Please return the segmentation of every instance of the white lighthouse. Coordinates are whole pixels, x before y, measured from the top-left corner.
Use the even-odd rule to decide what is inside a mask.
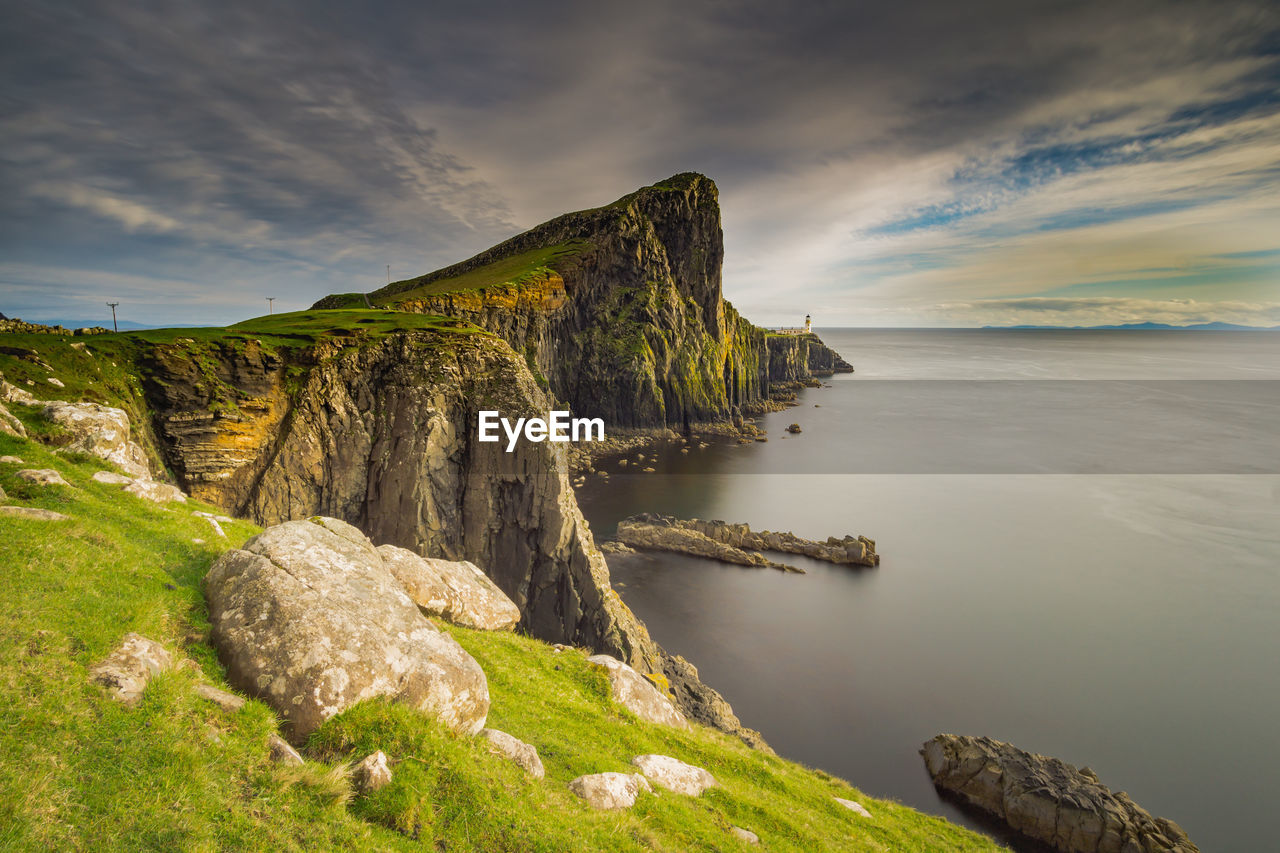
[[[804,330],[806,334],[811,333],[811,315],[806,314],[804,326]]]

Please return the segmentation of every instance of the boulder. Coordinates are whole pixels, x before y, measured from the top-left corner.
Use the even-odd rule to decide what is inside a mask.
[[[53,469],[25,469],[17,471],[17,475],[20,479],[40,485],[52,485],[69,486],[70,484],[63,478],[59,472]]]
[[[125,492],[146,500],[157,503],[177,502],[185,503],[187,498],[181,490],[171,485],[144,478],[134,480],[123,488]]]
[[[92,477],[92,481],[110,485],[128,485],[134,482],[134,478],[109,471],[96,471]]]
[[[991,738],[942,734],[925,743],[921,753],[935,785],[992,814],[1020,832],[1062,853],[1198,853],[1198,849],[1178,825],[1164,818],[1154,818],[1122,792],[1112,793],[1089,768],[1078,769],[1055,758],[1032,754]]]
[[[641,774],[632,774],[612,772],[579,776],[569,783],[569,790],[596,809],[624,809],[632,807],[641,791],[652,793],[652,789]]]
[[[212,626],[211,639],[226,667],[230,684],[248,694],[262,699],[286,719],[292,741],[299,744],[326,719],[360,701],[382,695],[436,716],[457,733],[474,734],[483,728],[489,705],[488,683],[478,663],[449,636],[438,631],[417,608],[388,570],[371,542],[355,528],[336,519],[318,518],[275,525],[247,541],[242,549],[227,551],[215,562],[204,582]]]
[[[480,732],[480,736],[487,740],[493,752],[503,755],[524,769],[530,776],[541,779],[545,777],[545,770],[535,747],[499,730],[485,728]]]
[[[590,663],[604,669],[609,681],[613,699],[638,717],[649,722],[681,728],[689,728],[685,718],[666,697],[662,695],[652,683],[626,664],[608,655],[593,655],[586,660]]]
[[[25,464],[25,461],[19,457],[11,455],[0,456],[0,463],[9,464]]]
[[[7,494],[1,486],[0,489],[0,503],[8,500]]]
[[[863,817],[868,818],[872,817],[871,813],[863,806],[858,802],[837,797],[834,797],[835,801],[846,808]]]
[[[72,439],[62,450],[88,453],[113,463],[133,477],[150,477],[150,472],[145,452],[130,437],[130,423],[127,415],[123,410],[93,403],[79,402],[52,401],[45,404],[43,411],[45,417],[63,427]]]
[[[463,627],[487,630],[505,630],[514,628],[521,618],[520,609],[476,565],[468,561],[452,561],[422,557],[406,549],[391,545],[382,545],[377,549],[389,571],[403,586],[413,601],[430,615],[436,615]]]
[[[377,791],[389,784],[392,780],[392,774],[388,764],[387,757],[380,749],[364,758],[354,769],[352,777],[358,790],[362,793],[367,794]]]
[[[90,669],[90,681],[104,685],[113,698],[130,706],[137,704],[151,678],[173,665],[173,659],[167,650],[158,643],[136,633],[127,633],[119,646],[104,660]]]
[[[54,511],[31,507],[15,506],[0,506],[0,516],[20,518],[28,520],[49,521],[69,521],[71,517]]]
[[[706,789],[718,786],[715,778],[705,769],[682,762],[672,757],[653,754],[636,756],[631,763],[638,768],[647,779],[658,786],[674,792],[691,796],[698,796]]]
[[[730,831],[733,835],[745,843],[755,845],[761,843],[758,835],[751,831],[737,826],[731,826]]]
[[[277,734],[272,733],[268,740],[269,753],[272,760],[283,764],[300,765],[304,763],[303,758],[290,744]]]

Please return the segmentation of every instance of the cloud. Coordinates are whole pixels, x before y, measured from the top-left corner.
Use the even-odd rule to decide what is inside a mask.
[[[327,4],[226,2],[149,7],[84,0],[64,4],[10,3],[0,48],[7,97],[0,135],[0,248],[36,282],[47,267],[48,303],[77,299],[58,270],[77,269],[159,282],[147,310],[159,321],[172,309],[162,282],[188,281],[220,292],[228,321],[255,310],[264,288],[303,306],[329,290],[369,289],[381,283],[385,264],[404,277],[455,261],[564,210],[603,204],[645,183],[691,168],[711,174],[721,187],[726,243],[726,295],[757,322],[788,322],[811,309],[826,322],[916,322],[937,304],[1060,294],[1176,297],[1263,302],[1275,280],[1277,168],[1280,12],[1262,2],[1017,3],[809,4],[534,4],[382,3],[372,8]]]

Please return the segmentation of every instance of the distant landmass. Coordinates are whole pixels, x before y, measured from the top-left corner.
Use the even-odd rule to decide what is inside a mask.
[[[1113,325],[1078,326],[1052,325],[1018,325],[1006,326],[986,325],[981,328],[988,329],[1094,330],[1169,330],[1192,331],[1217,331],[1222,330],[1245,331],[1279,331],[1280,326],[1267,327],[1242,325],[1222,322],[1215,322],[1185,325],[1175,325],[1160,323],[1144,322]]]

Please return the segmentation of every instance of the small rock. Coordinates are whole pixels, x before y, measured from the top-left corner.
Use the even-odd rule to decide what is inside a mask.
[[[644,473],[654,473],[656,469],[652,467],[645,467],[643,470]]]
[[[835,797],[836,802],[865,818],[872,818],[871,813],[860,804],[854,801]]]
[[[17,472],[17,476],[21,479],[37,484],[44,485],[55,485],[68,486],[70,485],[61,475],[58,471],[51,469],[24,469]]]
[[[756,834],[746,829],[737,826],[733,826],[729,829],[733,835],[748,844],[759,844],[760,840]]]
[[[802,432],[801,426],[797,423],[791,423],[786,429],[787,432],[794,434],[798,434]]]
[[[302,757],[290,744],[277,734],[272,733],[268,740],[269,753],[272,760],[284,764],[300,765],[304,763]]]
[[[55,377],[47,377],[47,382],[52,385],[59,388],[64,388],[65,384],[60,380]]]
[[[488,741],[493,752],[503,755],[514,762],[535,778],[545,778],[545,770],[535,747],[499,730],[485,728],[479,734]]]
[[[0,516],[4,516],[43,521],[69,521],[71,516],[48,510],[31,507],[15,506],[0,506]]]
[[[642,775],[612,772],[579,776],[569,783],[569,790],[596,809],[624,809],[633,806],[640,792],[652,793],[651,787]]]
[[[185,503],[187,498],[181,490],[174,486],[147,479],[137,479],[125,487],[124,491],[143,499],[157,503],[178,502]]]
[[[106,471],[98,471],[93,474],[92,479],[93,481],[110,485],[128,485],[133,482],[133,478],[112,472]]]
[[[702,768],[684,763],[672,757],[653,754],[636,756],[631,763],[638,768],[645,777],[655,784],[673,792],[697,797],[706,789],[717,786],[717,782],[709,772]]]
[[[126,634],[120,645],[105,659],[90,670],[91,681],[106,686],[113,698],[130,706],[136,705],[151,678],[172,666],[172,658],[167,650],[158,643],[131,631]]]
[[[613,699],[640,718],[649,722],[687,729],[689,724],[679,710],[650,682],[628,665],[617,659],[607,655],[594,655],[587,659],[589,663],[604,668],[609,680]]]
[[[0,503],[8,500],[7,494],[1,486],[0,489]]]
[[[205,544],[206,540],[199,538],[192,538],[192,544]]]
[[[367,794],[374,792],[384,787],[392,781],[392,774],[388,765],[387,756],[379,750],[365,758],[358,764],[353,772],[353,779],[359,792]]]
[[[16,456],[10,455],[0,456],[0,463],[11,464],[25,464],[24,460]]]
[[[197,695],[218,705],[227,712],[234,712],[243,708],[247,702],[244,698],[212,686],[210,685],[202,684],[196,686],[195,691]]]

